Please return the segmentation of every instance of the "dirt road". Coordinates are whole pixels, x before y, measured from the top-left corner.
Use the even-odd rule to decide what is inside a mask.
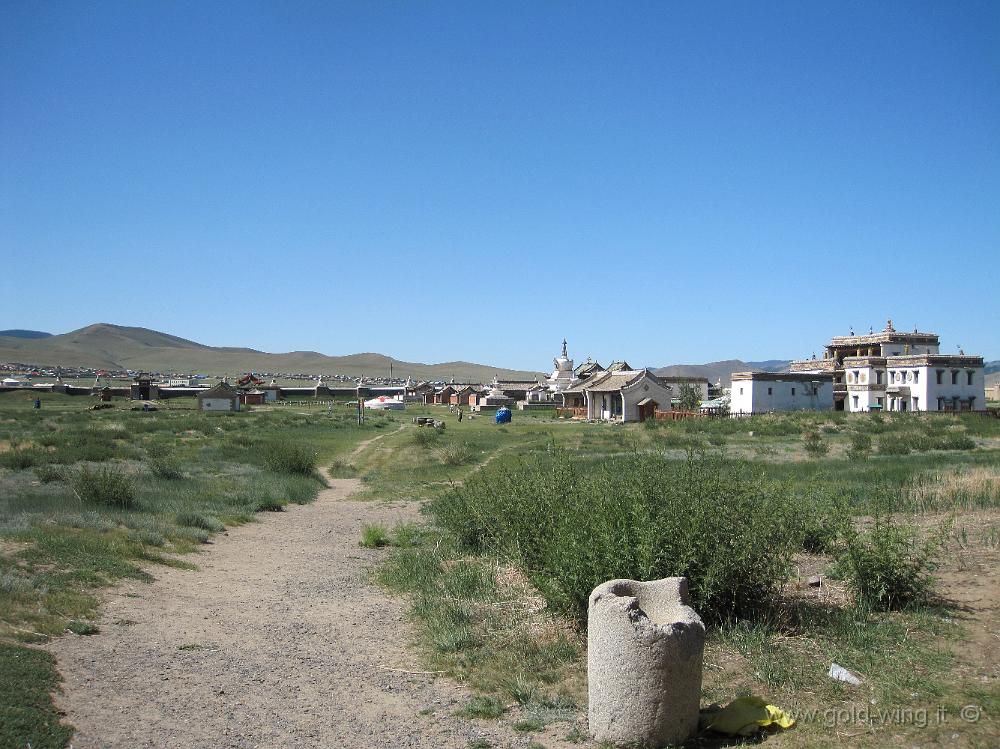
[[[368,581],[368,568],[382,553],[357,546],[363,524],[389,525],[416,518],[416,505],[348,501],[346,497],[356,488],[356,480],[336,480],[312,505],[291,507],[221,536],[196,559],[197,572],[155,567],[153,584],[128,583],[109,592],[98,634],[88,637],[65,635],[50,645],[66,681],[57,702],[77,730],[73,747],[213,747],[465,747],[479,737],[498,747],[527,745],[528,738],[497,722],[471,721],[453,717],[452,712],[471,695],[443,676],[404,673],[423,669],[411,646],[412,629],[404,619],[405,602],[389,596]]]

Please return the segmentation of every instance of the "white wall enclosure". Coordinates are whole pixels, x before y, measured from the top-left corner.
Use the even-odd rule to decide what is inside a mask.
[[[750,372],[732,373],[730,412],[751,414],[781,411],[817,410],[832,410],[834,406],[833,391],[833,379],[830,374]]]

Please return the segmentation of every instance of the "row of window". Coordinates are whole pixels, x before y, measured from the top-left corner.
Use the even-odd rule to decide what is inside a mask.
[[[974,410],[975,396],[971,396],[967,399],[962,399],[956,396],[951,398],[937,397],[937,411],[949,411]],[[903,411],[907,410],[907,400],[902,398],[891,398],[890,403],[890,410]],[[915,396],[911,398],[913,410],[919,410],[920,404],[919,397]],[[859,410],[859,396],[854,394],[852,402],[854,411]],[[883,397],[877,397],[876,401],[879,408],[884,407]]]
[[[818,387],[813,385],[812,390],[812,395],[818,395]],[[773,395],[773,387],[768,387],[767,392],[769,396]],[[791,395],[794,396],[796,395],[796,387],[791,387]],[[740,386],[739,390],[739,394],[742,395],[744,394],[744,388]],[[807,386],[806,390],[806,394],[808,394],[809,389]]]
[[[888,370],[889,382],[903,383],[904,382],[919,384],[920,370]],[[847,382],[865,383],[865,373],[859,370],[853,370],[847,373]],[[935,370],[936,384],[944,384],[946,370]],[[959,377],[962,372],[958,370],[950,370],[951,384],[959,384]],[[967,385],[972,386],[974,377],[974,371],[969,370],[965,372]],[[875,384],[882,384],[882,370],[874,370]]]

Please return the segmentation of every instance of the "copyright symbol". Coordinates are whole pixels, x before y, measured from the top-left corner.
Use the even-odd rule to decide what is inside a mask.
[[[975,723],[980,719],[982,710],[979,705],[970,704],[962,707],[959,713],[962,720],[971,723]]]

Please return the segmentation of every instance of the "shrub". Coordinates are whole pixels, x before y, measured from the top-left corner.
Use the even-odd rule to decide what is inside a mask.
[[[78,635],[85,636],[97,634],[100,631],[98,626],[92,623],[80,620],[71,620],[67,625],[66,629]]]
[[[502,702],[498,698],[489,696],[475,696],[464,707],[457,711],[456,715],[467,718],[490,719],[496,719],[500,717],[505,713],[506,709]]]
[[[881,434],[878,439],[877,445],[879,454],[890,455],[905,455],[910,453],[910,448],[908,444],[895,435],[887,434]]]
[[[172,456],[161,454],[156,454],[147,459],[147,465],[154,476],[162,479],[171,480],[179,479],[183,477],[179,462]]]
[[[272,443],[265,448],[265,465],[269,470],[280,473],[307,475],[314,475],[318,458],[316,451],[304,445],[287,443]]]
[[[30,468],[43,462],[43,455],[40,451],[33,448],[14,450],[4,453],[0,453],[0,465],[16,470],[22,470]]]
[[[811,430],[806,432],[803,438],[804,448],[809,455],[814,458],[818,458],[828,453],[829,449],[829,445],[823,440],[819,432]]]
[[[713,433],[708,436],[708,441],[710,445],[717,447],[721,447],[727,445],[727,440],[724,434],[718,433],[719,434]]]
[[[258,499],[253,502],[252,507],[252,512],[279,512],[283,511],[286,503],[279,499],[268,497],[266,498]]]
[[[937,568],[945,534],[943,529],[927,540],[921,541],[916,526],[899,523],[888,515],[879,513],[874,517],[871,527],[862,532],[850,530],[844,547],[837,559],[835,572],[847,582],[859,604],[875,609],[888,610],[926,602],[930,594],[933,582],[932,572]]]
[[[473,458],[473,450],[466,444],[457,444],[455,445],[450,445],[441,449],[438,454],[442,462],[447,465],[458,466],[470,462]]]
[[[865,460],[870,456],[872,448],[872,439],[869,434],[862,432],[854,432],[851,437],[851,442],[846,455],[853,460]]]
[[[435,429],[423,427],[419,427],[414,432],[412,436],[412,440],[415,445],[422,447],[427,448],[436,443],[439,437],[439,432]]]
[[[101,466],[93,470],[85,466],[76,472],[72,480],[73,491],[82,502],[107,505],[124,509],[134,507],[137,503],[137,495],[133,480],[121,469],[114,466]]]
[[[459,544],[477,551],[499,553],[513,559],[528,571],[550,605],[583,617],[591,589],[608,579],[623,578],[647,580],[676,575],[687,575],[693,600],[701,615],[715,621],[754,615],[767,606],[787,577],[789,560],[801,541],[794,508],[785,491],[775,485],[767,484],[744,463],[723,460],[720,456],[689,454],[686,462],[671,461],[655,455],[633,455],[611,462],[576,462],[558,450],[550,456],[537,456],[523,463],[495,461],[456,489],[432,501],[431,510],[441,525],[453,534]]]
[[[39,481],[46,484],[66,480],[66,474],[64,470],[56,466],[48,464],[43,464],[35,467],[34,472]]]
[[[825,553],[834,549],[838,541],[842,538],[850,520],[850,512],[841,499],[830,498],[821,495],[809,497],[803,501],[799,517],[800,546],[802,550],[811,553]]]
[[[175,519],[178,525],[195,528],[200,528],[212,533],[216,533],[225,530],[225,526],[215,517],[194,512],[183,512],[177,514]]]
[[[361,539],[359,543],[362,547],[369,548],[380,548],[389,545],[389,534],[383,526],[369,525],[363,526]]]
[[[337,459],[332,462],[327,469],[328,475],[332,478],[351,478],[357,476],[357,466],[344,460]]]

